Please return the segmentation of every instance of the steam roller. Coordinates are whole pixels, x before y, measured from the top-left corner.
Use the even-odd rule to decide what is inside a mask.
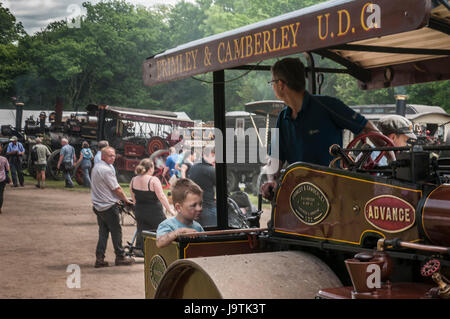
[[[232,255],[181,259],[176,261],[170,265],[159,283],[155,296],[158,299],[231,299],[288,299],[314,298],[315,294],[323,287],[339,287],[343,285],[331,269],[317,257],[301,251],[278,251],[276,252]]]

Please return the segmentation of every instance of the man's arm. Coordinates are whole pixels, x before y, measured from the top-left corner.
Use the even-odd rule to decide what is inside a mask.
[[[12,155],[16,153],[16,151],[13,151],[11,146],[11,142],[10,144],[8,144],[6,155]]]
[[[374,131],[375,132],[381,133],[377,127],[369,120],[368,120],[365,126],[362,130],[359,135],[366,134]]]
[[[260,190],[263,197],[269,200],[272,200],[274,193],[274,191],[277,186],[277,179],[279,178],[281,169],[283,166],[284,162],[272,157],[269,157],[268,164],[266,169],[266,173],[268,180],[268,182],[267,182],[262,185]]]
[[[60,155],[59,158],[57,165],[57,169],[59,169],[61,164],[64,157],[64,155]]]
[[[276,181],[278,178],[280,174],[281,168],[282,167],[284,162],[281,161],[276,158],[270,157],[269,156],[268,165],[266,171],[266,172],[268,179],[269,182]]]
[[[18,148],[19,150],[18,155],[24,155],[25,151],[25,150],[22,144],[20,144],[22,143],[18,144]]]
[[[123,191],[123,190],[119,185],[119,187],[113,190],[114,194],[121,200],[126,203],[130,205],[134,203],[132,202],[128,199]]]

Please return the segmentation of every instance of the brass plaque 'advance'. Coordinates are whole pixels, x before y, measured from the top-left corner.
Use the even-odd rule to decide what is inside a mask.
[[[395,196],[387,195],[381,195],[373,198],[366,203],[364,211],[367,222],[378,229],[390,233],[396,233],[404,231],[412,227],[415,222],[415,209],[411,204],[404,200]]]
[[[322,191],[317,187],[310,183],[306,182],[300,184],[295,187],[290,196],[290,206],[295,215],[304,223],[308,225],[314,225],[320,223],[327,215],[329,211],[329,204],[328,200]]]

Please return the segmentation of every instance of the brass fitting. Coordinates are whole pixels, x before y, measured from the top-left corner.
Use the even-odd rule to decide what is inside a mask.
[[[432,278],[439,287],[438,296],[444,299],[450,299],[450,285],[448,279],[447,279],[438,272],[434,272],[436,273],[433,273]]]

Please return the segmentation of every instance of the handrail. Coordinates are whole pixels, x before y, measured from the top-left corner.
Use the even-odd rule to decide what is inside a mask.
[[[234,229],[226,230],[208,231],[202,232],[197,234],[201,234],[202,236],[209,235],[216,235],[235,234],[246,233],[261,232],[266,231],[269,229],[267,228],[247,228],[243,229]],[[178,235],[178,238],[189,237],[193,234],[191,233],[185,233],[187,234],[182,234]]]
[[[231,234],[250,233],[267,231],[269,229],[267,228],[247,228],[243,229],[231,229],[227,230],[207,231],[199,233],[195,233],[197,235],[201,234],[201,236],[210,235],[220,235]],[[142,231],[142,234],[145,235],[149,236],[156,237],[156,232],[146,231]],[[189,238],[193,233],[185,233],[187,234],[182,234],[178,235],[178,238]]]

